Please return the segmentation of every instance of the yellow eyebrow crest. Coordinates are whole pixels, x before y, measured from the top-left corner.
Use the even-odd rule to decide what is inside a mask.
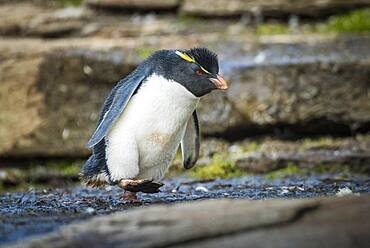
[[[186,54],[179,51],[174,52],[183,59],[189,62],[195,63],[195,60]]]
[[[210,72],[196,62],[194,58],[191,57],[186,54],[179,51],[174,52],[183,59],[189,62],[196,63],[205,73],[210,74]]]
[[[208,71],[203,67],[199,65],[200,67],[205,73],[210,74],[210,72]]]

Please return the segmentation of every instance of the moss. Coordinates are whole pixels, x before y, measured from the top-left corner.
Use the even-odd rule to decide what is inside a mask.
[[[342,177],[347,177],[351,175],[362,175],[354,170],[352,166],[340,164],[334,165],[321,164],[315,166],[311,168],[302,168],[295,164],[289,163],[287,167],[270,172],[263,176],[267,179],[272,179],[270,180],[284,178],[291,176],[306,176],[318,174],[327,174],[325,173],[333,174],[337,174]]]
[[[256,33],[259,35],[267,35],[284,34],[289,33],[289,28],[286,24],[276,23],[263,23],[265,24],[261,24],[256,27]]]
[[[303,33],[322,33],[333,32],[337,33],[360,32],[370,32],[370,8],[365,8],[363,9],[355,10],[350,12],[346,14],[334,15],[330,17],[327,21],[321,23],[311,24],[301,24],[293,30]],[[287,34],[292,33],[292,29],[290,29],[288,25],[284,23],[264,23],[256,26],[256,33],[259,35]]]
[[[199,17],[188,15],[182,14],[177,17],[177,21],[181,22],[179,23],[191,24],[200,20],[200,18]]]
[[[364,9],[356,10],[343,15],[337,15],[332,17],[322,26],[318,26],[318,31],[333,32],[370,32],[370,8],[366,8]]]
[[[321,174],[328,173],[339,173],[343,175],[351,175],[358,174],[358,172],[353,169],[354,168],[349,165],[341,164],[332,165],[328,166],[328,165],[323,164],[321,165],[317,165],[313,167],[313,168],[309,170],[309,173]]]
[[[250,141],[252,142],[248,142],[247,144],[242,147],[242,150],[244,153],[248,153],[257,151],[261,148],[261,144],[255,141]]]
[[[195,178],[210,179],[225,178],[236,177],[241,176],[245,174],[245,172],[237,168],[236,167],[234,161],[232,161],[220,155],[214,155],[210,164],[206,166],[193,168],[193,171],[189,172],[190,176]]]
[[[63,161],[61,162],[53,162],[46,165],[46,168],[56,173],[59,173],[65,175],[78,175],[79,171],[80,173],[81,165],[82,161],[78,161],[70,162]]]
[[[270,172],[265,175],[265,178],[268,179],[274,179],[283,178],[294,175],[303,175],[307,173],[307,170],[305,169],[300,168],[298,165],[291,163],[289,163],[287,167]]]
[[[145,59],[151,55],[152,53],[156,51],[156,49],[147,47],[142,47],[144,48],[137,48],[136,51],[138,54],[138,55],[141,59]]]
[[[61,0],[59,1],[63,4],[61,5],[65,7],[74,6],[78,6],[82,5],[83,1],[84,0]]]
[[[340,145],[340,140],[336,140],[332,138],[326,137],[321,137],[323,138],[316,139],[312,139],[308,138],[303,140],[299,146],[298,149],[301,150],[311,149],[320,148],[329,148],[338,145]]]
[[[0,192],[9,191],[7,192],[16,191],[22,191],[27,190],[31,187],[36,188],[45,188],[56,186],[55,184],[69,184],[77,182],[79,172],[81,167],[81,161],[50,161],[44,164],[31,164],[18,168],[5,168],[0,170],[3,175],[0,179]]]

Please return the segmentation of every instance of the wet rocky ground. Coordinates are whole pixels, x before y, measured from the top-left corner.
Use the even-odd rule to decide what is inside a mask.
[[[328,174],[319,174],[306,176],[291,176],[274,180],[259,176],[249,176],[227,179],[205,180],[198,180],[181,177],[166,180],[161,192],[157,194],[140,194],[143,203],[135,205],[121,202],[122,191],[118,188],[109,186],[103,189],[95,189],[85,188],[80,186],[66,189],[41,189],[20,193],[5,193],[0,196],[0,213],[1,217],[0,234],[0,244],[4,245],[34,236],[51,232],[68,223],[84,220],[96,215],[103,215],[118,211],[123,211],[133,208],[141,208],[145,206],[157,204],[169,204],[180,202],[209,199],[230,198],[257,200],[263,200],[273,198],[309,198],[316,197],[370,194],[370,176],[360,175]]]

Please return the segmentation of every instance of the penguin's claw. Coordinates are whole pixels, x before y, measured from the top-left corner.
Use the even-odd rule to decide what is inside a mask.
[[[122,199],[125,203],[129,203],[136,204],[141,203],[141,202],[138,198],[135,192],[125,191],[122,197]]]
[[[119,182],[119,186],[124,189],[128,191],[135,192],[151,193],[155,193],[159,192],[159,188],[163,186],[165,184],[158,182],[152,182],[154,181],[150,179],[136,180],[124,179]]]

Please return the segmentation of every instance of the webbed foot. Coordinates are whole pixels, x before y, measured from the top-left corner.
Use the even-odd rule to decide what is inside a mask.
[[[152,182],[154,181],[150,179],[136,180],[126,179],[122,179],[119,183],[118,185],[122,188],[128,191],[135,192],[151,193],[155,193],[159,192],[159,188],[163,186],[165,184],[158,182]]]

